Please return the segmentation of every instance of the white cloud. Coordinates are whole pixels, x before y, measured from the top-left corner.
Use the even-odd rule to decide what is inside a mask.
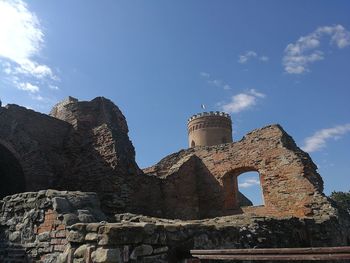
[[[259,92],[254,89],[251,89],[249,92],[256,97],[263,98],[267,97],[266,96],[265,94]]]
[[[40,95],[35,95],[37,96],[32,96],[32,99],[40,101],[44,101],[46,99]]]
[[[230,90],[231,89],[230,85],[226,84],[224,84],[223,87],[224,90]]]
[[[52,72],[52,70],[46,65],[41,65],[33,61],[27,60],[23,60],[20,65],[21,66],[16,67],[15,70],[16,73],[20,73],[38,78],[38,79],[42,79],[47,77],[56,80],[57,78]]]
[[[27,91],[31,93],[36,93],[40,91],[39,87],[35,85],[31,85],[33,84],[26,82],[28,83],[18,83],[17,88],[21,90]]]
[[[268,57],[264,55],[258,58],[260,59],[260,60],[265,62],[269,61],[269,57]]]
[[[213,79],[209,73],[205,72],[200,72],[200,76],[204,78],[209,84],[217,87],[222,88],[225,90],[227,90],[231,89],[230,85],[219,79]]]
[[[40,49],[43,42],[43,34],[40,28],[39,22],[36,16],[29,11],[26,4],[22,1],[18,0],[8,1],[1,0],[0,3],[0,56],[7,58],[20,64],[23,60],[27,59],[36,54]]]
[[[343,26],[339,25],[333,26],[326,26],[317,28],[314,32],[310,33],[309,35],[300,37],[295,43],[288,44],[284,51],[283,64],[285,71],[290,74],[300,74],[309,71],[309,66],[313,63],[320,60],[324,60],[324,53],[318,49],[321,45],[321,41],[325,36],[329,36],[331,44],[335,44],[339,48],[344,48],[350,45],[350,32],[346,30]]]
[[[52,90],[60,90],[58,86],[53,85],[49,85],[49,88]]]
[[[220,103],[221,109],[226,112],[231,113],[237,113],[250,108],[257,104],[257,100],[260,98],[264,98],[267,96],[264,94],[259,92],[254,89],[252,89],[248,91],[250,92],[244,93],[240,93],[231,97],[231,101],[227,103]]]
[[[330,139],[338,139],[343,135],[349,132],[350,132],[350,123],[348,123],[348,124],[336,126],[332,128],[323,129],[316,132],[312,136],[305,139],[303,148],[302,149],[307,152],[314,152],[319,150],[325,147],[326,145],[326,141]]]
[[[255,186],[260,185],[260,182],[258,178],[249,178],[245,179],[243,183],[239,183],[238,187],[239,186],[241,188],[247,188]]]
[[[57,77],[53,73],[49,66],[39,63],[34,59],[39,55],[44,43],[44,35],[42,28],[36,15],[28,10],[27,4],[21,0],[14,0],[10,1],[4,0],[0,0],[0,61],[2,64],[3,72],[11,77],[13,84],[18,87],[17,80],[22,77],[29,78],[52,80],[57,80]],[[27,91],[32,92],[32,89],[24,89],[22,86],[22,89]]]
[[[269,59],[270,58],[264,55],[263,55],[259,57],[257,53],[258,52],[252,51],[247,51],[243,54],[239,55],[238,63],[244,64],[248,62],[250,60],[256,58],[264,62],[267,62]]]
[[[247,62],[249,59],[257,57],[257,53],[253,51],[246,51],[248,52],[244,52],[246,53],[242,55],[239,55],[239,59],[238,62],[243,64]]]
[[[206,72],[200,72],[200,75],[205,78],[210,78],[210,74]]]

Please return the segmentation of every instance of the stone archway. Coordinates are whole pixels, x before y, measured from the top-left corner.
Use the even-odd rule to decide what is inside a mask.
[[[13,153],[4,146],[0,144],[0,182],[1,180],[0,189],[0,198],[3,198],[5,196],[17,193],[24,192],[25,190],[25,178],[22,167],[17,159]]]

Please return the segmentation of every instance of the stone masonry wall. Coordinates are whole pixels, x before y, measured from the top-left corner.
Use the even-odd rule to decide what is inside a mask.
[[[78,224],[71,226],[68,236],[69,245],[59,258],[58,262],[65,263],[76,263],[80,262],[95,263],[147,262],[151,263],[158,262],[200,262],[190,258],[190,249],[246,248],[304,247],[335,246],[348,245],[346,230],[350,222],[348,218],[340,224],[338,216],[329,216],[325,218],[302,219],[292,218],[281,219],[261,217],[237,216],[230,216],[213,219],[192,221],[168,220],[125,214],[123,215],[116,215],[118,223],[100,223]]]
[[[310,218],[298,218],[292,217],[282,218],[242,215],[228,216],[202,220],[190,220],[186,221],[163,219],[132,214],[116,214],[110,223],[105,222],[106,218],[100,209],[96,194],[92,193],[74,192],[47,190],[48,191],[30,192],[6,197],[0,203],[0,262],[9,263],[110,263],[133,262],[183,262],[199,262],[191,258],[190,249],[197,249],[289,247],[300,247],[335,246],[350,245],[350,217],[338,213],[336,209],[329,209],[321,215]]]
[[[32,262],[56,262],[55,260],[60,253],[64,251],[67,244],[67,226],[80,222],[99,222],[106,219],[99,206],[99,202],[95,193],[87,193],[48,190],[44,191],[23,193],[5,197],[0,203],[0,262],[11,262],[15,263]]]

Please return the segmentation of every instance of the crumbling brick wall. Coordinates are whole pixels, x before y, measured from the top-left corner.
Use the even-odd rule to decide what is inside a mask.
[[[152,174],[161,178],[164,182],[162,192],[172,191],[167,186],[167,178],[171,178],[177,173],[178,182],[176,186],[176,180],[172,183],[172,187],[180,189],[183,182],[181,168],[186,163],[190,156],[196,156],[200,161],[202,165],[209,173],[201,173],[212,180],[212,187],[208,187],[208,184],[197,185],[196,191],[199,202],[199,206],[203,205],[199,212],[202,217],[238,213],[242,211],[239,205],[237,183],[237,178],[242,172],[255,171],[259,172],[265,204],[263,208],[248,210],[252,213],[300,217],[311,216],[318,213],[329,204],[326,197],[322,194],[323,188],[323,182],[316,170],[316,166],[312,161],[309,155],[298,148],[292,138],[278,125],[271,125],[248,133],[243,139],[237,142],[207,147],[197,147],[181,151],[163,159],[155,166],[145,169],[145,173]],[[197,183],[202,181],[200,173],[197,177]],[[169,203],[168,207],[175,207],[174,203]],[[198,196],[205,196],[208,200],[203,199]]]
[[[323,182],[308,154],[299,149],[291,137],[278,125],[271,125],[248,133],[241,141],[208,147],[197,147],[181,151],[165,158],[156,165],[141,172],[135,161],[134,147],[128,137],[128,128],[125,118],[117,106],[107,99],[99,97],[89,101],[70,100],[52,110],[52,117],[14,105],[0,108],[0,144],[11,152],[23,169],[25,181],[25,190],[36,190],[52,188],[63,190],[76,190],[97,192],[102,202],[102,209],[108,214],[127,212],[142,213],[147,215],[186,219],[195,218],[205,218],[245,212],[272,215],[305,217],[315,215],[330,204],[323,194]],[[248,171],[259,171],[265,206],[261,208],[241,208],[237,178],[241,173]]]

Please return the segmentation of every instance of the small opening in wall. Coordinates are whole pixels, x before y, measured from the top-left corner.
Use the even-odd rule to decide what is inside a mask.
[[[238,188],[241,193],[252,202],[254,206],[263,205],[264,205],[264,203],[262,189],[260,181],[260,176],[258,172],[254,171],[251,171],[240,174],[238,177]]]
[[[192,139],[191,146],[191,147],[195,147],[195,143]]]

